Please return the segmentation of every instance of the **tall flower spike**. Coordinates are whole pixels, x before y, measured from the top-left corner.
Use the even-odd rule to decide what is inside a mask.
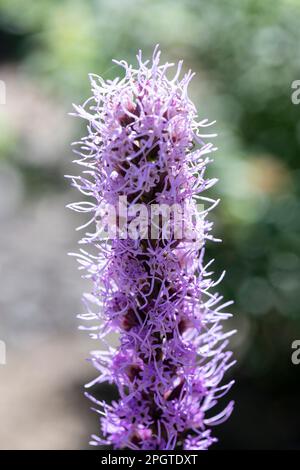
[[[204,247],[206,239],[215,240],[210,233],[212,225],[205,216],[217,203],[199,194],[216,182],[204,177],[206,165],[212,161],[208,155],[217,149],[202,139],[216,136],[201,131],[210,125],[206,119],[196,122],[196,109],[186,93],[193,74],[189,72],[180,79],[181,61],[173,79],[168,79],[166,73],[173,64],[159,65],[160,52],[156,46],[151,62],[143,61],[141,51],[137,56],[138,68],[134,69],[124,61],[115,62],[125,70],[124,78],[106,81],[94,74],[90,75],[93,96],[81,106],[74,106],[77,115],[87,120],[88,135],[75,143],[79,157],[76,161],[83,169],[81,176],[70,176],[73,186],[94,201],[69,204],[76,211],[90,213],[91,218],[83,227],[94,225],[94,233],[87,231],[80,243],[94,247],[88,251],[82,249],[76,256],[85,274],[93,283],[93,291],[82,298],[87,310],[80,318],[91,322],[91,326],[81,328],[90,330],[90,336],[101,343],[101,349],[91,352],[91,361],[100,374],[88,387],[106,381],[118,387],[119,399],[109,404],[98,400],[87,394],[96,405],[101,418],[101,436],[92,436],[91,445],[109,445],[117,449],[170,449],[204,450],[217,440],[211,433],[211,427],[227,420],[233,408],[233,402],[229,403],[223,411],[215,413],[211,410],[234,383],[221,384],[224,374],[234,362],[226,349],[231,332],[223,332],[222,322],[231,315],[224,310],[231,302],[222,303],[222,296],[211,292],[220,280],[214,283],[208,270],[211,263],[204,264]],[[131,237],[121,229],[120,198],[125,198],[129,205],[127,224],[135,222],[131,210],[135,204],[146,209],[146,216],[156,205],[188,207],[181,221],[190,229],[180,237],[176,236],[173,222],[168,232],[160,216],[155,226],[157,236],[141,234]],[[113,238],[100,235],[99,222],[108,205],[115,210],[117,233]],[[111,347],[108,335],[113,332],[119,332],[119,347]],[[199,222],[199,204],[204,204]],[[145,228],[153,228],[152,218]],[[112,227],[108,221],[104,231]]]

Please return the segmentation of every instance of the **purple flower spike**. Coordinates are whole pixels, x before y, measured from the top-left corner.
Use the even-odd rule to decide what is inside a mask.
[[[234,383],[221,384],[224,375],[234,362],[226,349],[231,332],[223,332],[222,321],[231,316],[224,310],[231,302],[222,303],[222,297],[212,290],[220,282],[211,280],[210,263],[204,263],[204,246],[207,239],[214,240],[211,234],[212,223],[207,220],[207,214],[217,203],[199,194],[217,181],[204,178],[206,166],[212,161],[208,155],[217,149],[202,139],[216,136],[201,131],[210,125],[206,119],[196,122],[196,109],[186,93],[193,74],[189,72],[180,79],[181,61],[173,79],[167,78],[167,71],[173,64],[159,65],[160,52],[156,46],[151,63],[142,60],[141,51],[137,56],[138,68],[134,69],[124,61],[115,62],[126,70],[124,78],[106,81],[95,75],[90,75],[93,96],[81,106],[75,106],[76,115],[88,120],[88,135],[77,142],[78,163],[83,169],[81,176],[71,176],[72,185],[93,200],[69,204],[73,210],[90,213],[90,219],[83,227],[93,226],[94,230],[88,229],[80,243],[92,246],[89,252],[82,248],[76,257],[93,285],[92,292],[82,297],[87,310],[80,318],[91,322],[87,328],[91,337],[101,342],[101,349],[91,353],[91,361],[100,375],[87,387],[107,381],[118,388],[119,399],[109,404],[90,397],[101,416],[101,437],[92,436],[91,445],[109,445],[116,449],[165,449],[205,450],[217,439],[211,435],[211,427],[226,421],[234,407],[231,401],[221,413],[211,410]],[[113,348],[111,334],[117,332],[120,344]]]

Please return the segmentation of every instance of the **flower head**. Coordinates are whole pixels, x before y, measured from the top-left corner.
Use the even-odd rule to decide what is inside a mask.
[[[140,52],[137,57],[139,67],[135,70],[124,61],[117,62],[125,71],[124,78],[106,81],[95,75],[90,75],[93,95],[83,106],[75,106],[76,114],[88,121],[88,134],[79,143],[79,163],[84,169],[82,176],[72,178],[73,185],[95,201],[71,204],[73,209],[92,213],[90,222],[97,226],[100,205],[104,202],[113,205],[119,221],[121,217],[118,206],[119,199],[126,196],[129,206],[127,223],[134,222],[132,209],[136,204],[146,206],[146,216],[154,205],[163,205],[166,213],[171,205],[188,206],[181,220],[188,229],[178,238],[174,228],[175,212],[169,218],[167,227],[161,220],[162,214],[156,220],[156,238],[151,231],[154,221],[147,222],[148,237],[101,239],[98,232],[85,234],[81,242],[97,249],[91,254],[82,249],[77,258],[94,285],[92,294],[84,297],[88,312],[81,317],[93,322],[90,336],[103,343],[102,349],[92,353],[92,361],[100,375],[93,383],[107,381],[115,384],[119,392],[119,400],[110,404],[98,403],[101,409],[101,438],[95,437],[92,443],[111,445],[115,448],[144,449],[207,449],[216,439],[211,436],[211,427],[225,420],[232,412],[232,402],[214,417],[212,410],[219,398],[227,392],[233,383],[221,384],[223,375],[232,364],[231,353],[226,351],[229,333],[224,333],[221,322],[231,315],[222,310],[230,303],[220,305],[222,297],[210,291],[216,285],[204,261],[204,247],[207,239],[214,239],[210,233],[212,225],[205,217],[215,202],[199,195],[216,181],[205,178],[205,169],[210,160],[208,155],[216,149],[212,144],[204,142],[201,129],[209,125],[206,119],[198,123],[195,106],[188,97],[188,85],[193,75],[190,71],[180,79],[181,61],[172,80],[167,77],[167,71],[173,64],[159,64],[160,53],[156,47],[151,62],[143,60]],[[119,332],[120,343],[117,349],[111,347],[106,337],[112,331]],[[211,203],[211,207],[203,207],[199,218],[199,203]]]

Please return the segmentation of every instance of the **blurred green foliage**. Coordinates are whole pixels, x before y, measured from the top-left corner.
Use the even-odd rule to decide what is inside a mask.
[[[17,0],[0,0],[0,31],[8,46],[1,45],[2,63],[17,62],[22,73],[68,112],[71,107],[70,102],[82,102],[89,94],[87,72],[94,72],[109,79],[120,72],[111,62],[112,57],[134,61],[137,50],[141,48],[146,56],[151,53],[155,44],[160,43],[164,60],[175,61],[184,58],[186,69],[191,68],[197,72],[190,95],[196,101],[200,116],[217,120],[218,144],[220,149],[209,172],[221,180],[209,193],[223,201],[215,212],[216,235],[225,241],[208,248],[209,254],[216,258],[215,266],[218,273],[224,267],[228,272],[221,288],[225,296],[235,300],[235,324],[239,330],[235,346],[239,357],[240,378],[275,376],[286,373],[290,366],[290,344],[299,332],[300,278],[300,194],[298,156],[300,141],[300,107],[291,103],[291,83],[300,77],[300,4],[298,0],[181,0],[110,0],[28,0],[23,3]],[[0,149],[2,157],[16,160],[18,137],[8,123],[1,121]],[[52,178],[49,183],[55,191],[56,178]],[[48,169],[55,172],[56,158],[52,169],[48,159]],[[46,178],[45,171],[41,169],[40,178]]]

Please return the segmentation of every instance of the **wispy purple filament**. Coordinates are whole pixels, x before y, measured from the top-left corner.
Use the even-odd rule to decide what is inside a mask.
[[[204,261],[204,239],[214,239],[210,234],[212,225],[205,216],[215,202],[199,195],[216,181],[204,178],[205,166],[211,161],[208,155],[215,150],[215,146],[202,140],[209,136],[200,131],[209,125],[206,119],[197,123],[195,107],[188,97],[187,88],[193,75],[190,71],[180,80],[181,62],[173,79],[168,79],[166,73],[172,64],[159,65],[159,52],[156,47],[151,62],[144,62],[140,52],[137,71],[123,61],[116,62],[125,69],[125,78],[106,81],[95,75],[90,75],[93,95],[83,106],[75,106],[77,115],[87,120],[88,135],[76,143],[79,157],[76,162],[83,168],[82,175],[72,177],[72,184],[85,195],[93,197],[93,202],[74,203],[70,205],[74,210],[92,213],[90,223],[97,225],[97,209],[104,202],[117,206],[119,197],[126,196],[130,204],[179,203],[190,202],[192,208],[198,203],[212,206],[204,209],[202,218],[204,238],[196,233],[194,240],[176,239],[172,235],[166,240],[161,231],[158,239],[126,239],[102,240],[94,233],[87,232],[81,242],[93,247],[92,253],[82,249],[77,256],[81,266],[93,283],[93,292],[84,296],[87,312],[79,317],[91,322],[89,329],[92,337],[102,342],[102,350],[91,352],[91,360],[100,374],[92,384],[106,381],[117,385],[120,399],[109,404],[93,399],[101,416],[101,437],[93,436],[92,444],[134,449],[206,449],[216,440],[211,433],[211,427],[226,420],[234,407],[231,401],[222,412],[214,413],[212,409],[231,386],[233,381],[221,386],[224,373],[232,365],[231,354],[226,349],[231,332],[224,333],[221,322],[231,315],[223,310],[231,303],[222,303],[222,297],[210,291],[217,283],[212,280]],[[112,347],[107,335],[113,332],[119,332],[119,347]]]

